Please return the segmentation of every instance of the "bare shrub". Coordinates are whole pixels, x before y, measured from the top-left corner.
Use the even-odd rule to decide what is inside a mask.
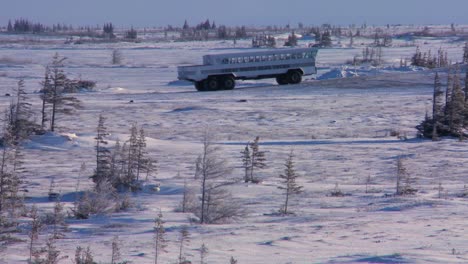
[[[111,213],[116,211],[116,208],[120,208],[119,204],[116,207],[116,201],[118,196],[114,188],[107,181],[100,184],[99,190],[94,190],[85,192],[83,196],[78,201],[76,209],[72,209],[72,213],[76,219],[88,219],[90,215],[97,214],[106,214]]]
[[[75,264],[94,264],[93,256],[89,246],[85,249],[79,246],[76,248],[75,255]]]
[[[245,211],[241,206],[226,188],[228,186],[236,183],[241,180],[229,176],[231,172],[231,168],[227,165],[227,161],[222,158],[219,147],[213,144],[213,135],[205,131],[202,141],[203,145],[203,151],[197,160],[195,177],[199,180],[201,192],[199,204],[193,212],[200,220],[200,224],[220,223],[245,215]]]
[[[335,197],[342,197],[346,195],[341,191],[341,189],[339,187],[338,183],[336,183],[334,189],[330,192],[330,196]]]
[[[111,61],[112,65],[118,65],[122,64],[123,60],[123,56],[121,51],[120,50],[114,49],[111,54]]]

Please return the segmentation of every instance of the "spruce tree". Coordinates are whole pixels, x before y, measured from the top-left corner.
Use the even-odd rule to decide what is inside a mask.
[[[137,165],[136,172],[136,180],[139,181],[140,172],[148,169],[148,166],[147,166],[149,162],[147,157],[145,132],[144,132],[143,128],[140,128],[137,140],[137,156],[136,167]]]
[[[59,56],[57,52],[53,58],[50,76],[51,84],[50,99],[52,107],[50,130],[53,131],[55,130],[55,122],[56,116],[58,109],[58,105],[61,103],[62,93],[67,81],[66,75],[64,74],[63,67],[63,62],[66,58]]]
[[[85,249],[79,246],[78,246],[75,251],[74,264],[95,264],[92,253],[89,246]]]
[[[467,64],[468,62],[468,42],[465,42],[465,45],[463,49],[463,61],[461,61],[465,64]]]
[[[453,77],[451,73],[451,69],[449,66],[447,77],[447,84],[445,96],[445,101],[446,105],[445,110],[445,116],[448,116],[449,107],[448,107],[450,103],[453,91]]]
[[[111,259],[111,264],[115,264],[119,263],[120,257],[121,259],[120,246],[120,241],[118,236],[114,236],[111,246],[112,246]]]
[[[130,131],[130,137],[127,143],[128,148],[127,151],[127,172],[123,180],[123,184],[131,189],[135,187],[135,182],[137,175],[139,151],[138,130],[136,124],[132,124]]]
[[[164,225],[163,216],[161,211],[159,211],[158,215],[155,220],[154,232],[155,252],[155,264],[158,264],[158,259],[161,254],[167,252],[165,248],[167,247],[167,242],[165,234],[165,230]]]
[[[10,104],[10,126],[12,131],[15,144],[17,144],[31,135],[36,128],[36,124],[32,121],[33,113],[31,109],[31,105],[28,101],[24,87],[24,80],[20,79],[18,82],[16,89],[14,89],[14,100]]]
[[[7,32],[11,33],[12,32],[14,31],[13,26],[11,22],[11,20],[9,20],[8,23],[7,28]]]
[[[33,256],[35,256],[36,251],[35,253],[34,247],[36,242],[39,238],[39,235],[42,227],[42,223],[36,207],[37,206],[33,205],[29,213],[29,217],[31,218],[31,226],[28,233],[29,241],[29,262],[32,263]]]
[[[440,80],[438,73],[436,73],[434,81],[433,102],[432,120],[433,124],[432,133],[432,139],[437,141],[438,137],[437,131],[441,124],[442,124],[444,115],[443,110],[444,107],[442,86]]]
[[[112,176],[112,184],[115,186],[119,184],[122,173],[124,169],[122,168],[125,166],[124,161],[125,160],[123,156],[124,156],[122,152],[122,147],[119,140],[117,139],[114,144],[114,146],[112,149],[110,159],[110,173]]]
[[[205,264],[206,257],[209,251],[208,250],[207,246],[203,243],[200,248],[199,250],[200,254],[200,264]]]
[[[118,65],[122,64],[123,58],[122,52],[121,51],[117,49],[113,49],[111,55],[111,64],[114,65]]]
[[[464,84],[465,84],[464,88],[465,100],[465,104],[468,104],[468,69],[465,74]]]
[[[0,156],[0,218],[4,220],[0,227],[6,233],[8,233],[4,228],[16,226],[16,219],[20,210],[24,205],[23,198],[20,194],[20,186],[22,182],[21,175],[25,170],[22,166],[23,162],[22,159],[23,157],[20,150],[21,146],[17,145],[16,142],[13,129],[9,122],[11,113],[7,111],[5,115],[1,141]]]
[[[54,206],[52,218],[53,231],[52,238],[55,239],[60,239],[64,237],[64,231],[66,231],[68,226],[66,222],[65,221],[65,217],[63,204],[61,202],[59,197],[56,201]]]
[[[250,144],[251,153],[250,174],[250,181],[256,184],[259,180],[255,178],[254,177],[254,168],[255,170],[259,169],[262,169],[266,167],[265,161],[266,161],[265,157],[265,153],[264,151],[260,151],[259,142],[260,138],[257,136],[254,141]]]
[[[81,108],[80,102],[78,99],[65,93],[65,89],[69,82],[63,70],[64,65],[63,64],[66,59],[65,57],[60,57],[57,52],[53,58],[52,64],[50,66],[50,77],[49,77],[51,84],[50,98],[51,110],[51,118],[50,131],[55,131],[56,125],[57,114],[69,115],[73,114],[75,110]]]
[[[37,263],[56,264],[57,264],[62,260],[68,257],[65,256],[61,257],[60,258],[60,253],[61,253],[57,248],[55,244],[55,239],[52,237],[51,237],[47,239],[46,246],[46,255],[44,260],[37,261]]]
[[[303,186],[300,186],[296,181],[299,175],[295,171],[293,158],[294,158],[293,150],[291,150],[287,159],[284,165],[285,166],[284,173],[279,175],[279,176],[282,181],[280,186],[278,186],[279,189],[284,190],[285,196],[285,200],[280,212],[284,215],[288,214],[288,207],[291,196],[299,194],[303,192]]]
[[[40,81],[41,88],[40,93],[40,97],[42,105],[41,110],[41,127],[44,131],[46,128],[46,122],[48,121],[47,116],[47,105],[52,102],[51,101],[51,97],[52,93],[50,77],[50,71],[49,67],[45,67],[45,74],[44,79],[41,83]]]
[[[462,130],[464,126],[465,101],[465,96],[462,90],[458,74],[455,74],[454,78],[453,87],[453,92],[451,100],[449,106],[450,111],[449,114],[449,124],[450,130],[453,135],[462,136],[463,133]]]
[[[182,29],[185,30],[189,29],[189,26],[187,20],[185,20],[183,25]]]
[[[105,121],[106,119],[103,115],[99,115],[98,124],[96,131],[97,133],[95,138],[96,142],[96,147],[95,145],[96,153],[96,168],[93,176],[92,177],[93,181],[96,185],[97,190],[99,190],[100,186],[103,182],[108,181],[112,184],[115,184],[111,180],[111,157],[109,148],[107,146],[108,143],[106,139],[108,135],[107,128],[105,125]]]
[[[242,164],[244,171],[244,182],[248,183],[250,179],[249,175],[250,175],[249,173],[251,169],[251,162],[252,162],[250,154],[249,143],[245,146],[245,147],[243,151],[241,152],[242,156]]]
[[[417,190],[413,188],[413,184],[415,183],[415,179],[409,174],[404,163],[404,159],[398,155],[397,159],[397,163],[396,182],[396,195],[409,195],[413,194],[417,192]]]
[[[185,245],[189,243],[190,241],[190,234],[187,226],[182,226],[179,232],[179,242],[178,240],[179,245],[179,249],[178,264],[183,264],[186,260],[185,255],[183,250]]]
[[[321,46],[326,47],[331,47],[332,45],[331,35],[330,30],[329,32],[328,30],[324,32],[321,39]]]

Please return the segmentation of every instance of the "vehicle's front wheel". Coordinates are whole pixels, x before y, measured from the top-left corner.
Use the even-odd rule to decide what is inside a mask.
[[[302,73],[296,70],[294,71],[290,71],[288,75],[289,83],[294,84],[299,84],[302,80]]]

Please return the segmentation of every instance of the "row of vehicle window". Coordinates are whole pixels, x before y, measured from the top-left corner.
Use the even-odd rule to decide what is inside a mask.
[[[316,65],[313,63],[304,63],[292,64],[286,63],[288,64],[272,65],[268,65],[252,67],[245,67],[229,68],[223,69],[203,70],[202,69],[201,74],[206,74],[211,75],[209,74],[229,73],[241,72],[256,71],[268,70],[277,69],[287,69],[295,67],[313,67]]]
[[[224,64],[229,64],[250,63],[256,62],[273,61],[285,60],[298,59],[313,58],[313,53],[311,52],[303,52],[299,53],[294,53],[277,54],[267,55],[237,57],[227,58],[222,59],[221,63]]]

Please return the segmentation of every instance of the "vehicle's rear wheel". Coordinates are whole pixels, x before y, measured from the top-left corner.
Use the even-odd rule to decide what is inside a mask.
[[[224,77],[222,81],[222,83],[223,89],[227,90],[231,90],[234,89],[235,85],[235,79],[233,77],[229,76],[228,77]]]
[[[288,74],[289,83],[293,84],[297,84],[301,82],[302,80],[302,75],[300,71],[296,70],[294,71],[290,71]]]
[[[288,84],[288,76],[284,75],[279,75],[281,76],[277,76],[276,79],[277,83],[280,85],[284,85]]]
[[[219,83],[217,79],[218,78],[210,77],[204,81],[204,87],[205,91],[214,91],[219,89]]]

